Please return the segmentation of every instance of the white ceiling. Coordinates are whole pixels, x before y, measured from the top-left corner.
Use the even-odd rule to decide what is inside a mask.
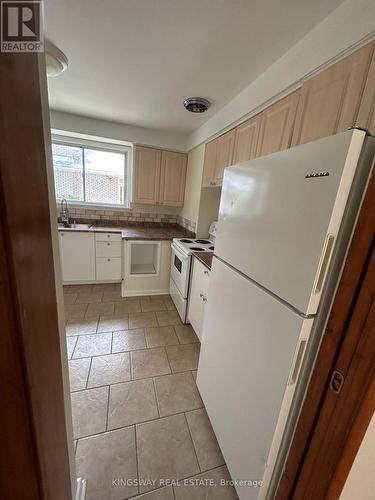
[[[58,77],[49,80],[50,105],[52,109],[117,122],[167,131],[190,133],[204,123],[340,4],[342,0],[118,0],[46,0],[45,5],[45,35],[66,54],[69,60],[68,70]],[[184,98],[196,95],[210,99],[214,105],[204,114],[190,114],[181,106]]]

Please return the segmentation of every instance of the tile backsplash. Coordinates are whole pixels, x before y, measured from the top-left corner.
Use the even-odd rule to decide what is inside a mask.
[[[190,231],[194,233],[196,233],[196,222],[190,220],[179,215],[178,215],[177,219],[177,223],[181,226]]]

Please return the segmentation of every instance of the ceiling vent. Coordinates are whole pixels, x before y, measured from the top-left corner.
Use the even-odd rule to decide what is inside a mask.
[[[210,101],[206,99],[199,97],[191,97],[186,99],[185,99],[183,103],[185,108],[189,111],[195,113],[202,113],[206,111],[209,107],[210,105]]]

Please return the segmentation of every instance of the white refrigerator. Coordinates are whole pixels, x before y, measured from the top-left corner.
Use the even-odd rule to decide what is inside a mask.
[[[203,331],[197,383],[232,478],[247,481],[243,486],[237,484],[236,489],[241,500],[272,498],[272,488],[283,464],[279,457],[286,454],[294,425],[332,301],[362,198],[368,181],[375,150],[375,139],[367,137],[363,131],[351,130],[343,133],[230,167],[225,170],[216,241]]]

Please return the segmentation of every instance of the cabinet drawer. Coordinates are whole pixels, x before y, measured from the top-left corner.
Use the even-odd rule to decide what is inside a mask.
[[[98,241],[103,241],[101,242],[108,241],[121,242],[122,237],[121,234],[122,233],[105,233],[103,233],[99,232],[95,233],[95,240]]]
[[[117,280],[121,280],[121,257],[96,257],[96,280],[101,281]]]
[[[121,242],[115,241],[96,241],[96,257],[121,257]]]

